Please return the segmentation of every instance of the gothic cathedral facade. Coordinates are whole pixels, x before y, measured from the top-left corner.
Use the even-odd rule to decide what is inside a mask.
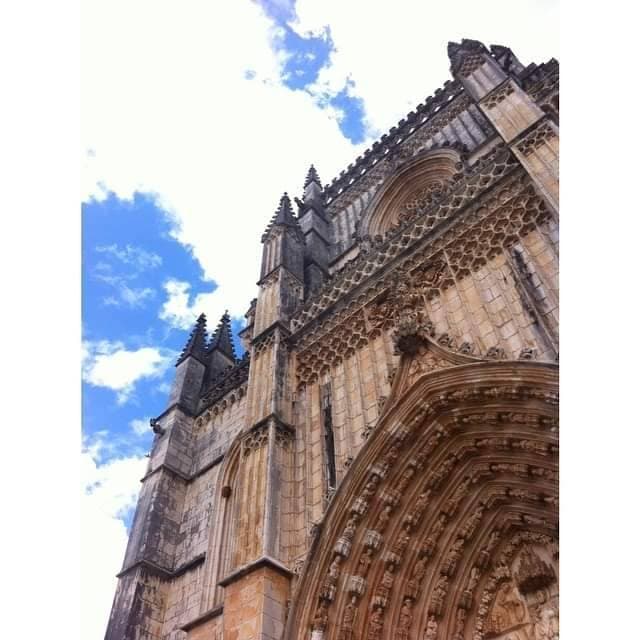
[[[151,423],[155,434],[105,639],[109,640],[550,640],[558,637],[558,352],[559,68],[556,60],[524,66],[509,48],[467,40],[448,44],[452,78],[324,187],[312,166],[299,199],[284,195],[263,236],[258,298],[251,303],[241,334],[246,355],[237,359],[226,314],[210,336],[201,315],[178,362],[167,409]]]

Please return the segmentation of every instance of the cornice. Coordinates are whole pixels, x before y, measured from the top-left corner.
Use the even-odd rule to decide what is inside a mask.
[[[186,483],[190,483],[224,460],[225,454],[223,453],[214,458],[212,461],[191,474],[185,474],[166,463],[162,463],[147,473],[139,482],[143,482],[163,469]]]
[[[180,627],[179,626],[179,630],[186,632],[190,631],[196,627],[218,616],[222,615],[224,608],[223,604],[218,604],[201,615]]]
[[[290,569],[276,559],[266,555],[264,555],[259,558],[235,570],[218,582],[219,586],[225,587],[254,571],[265,567],[273,570],[288,578],[292,578],[294,574]]]
[[[137,561],[117,574],[116,577],[120,578],[138,568],[142,568],[151,573],[165,580],[170,580],[180,576],[200,565],[205,561],[206,553],[201,553],[185,563],[173,570],[167,569],[150,560],[142,559]]]

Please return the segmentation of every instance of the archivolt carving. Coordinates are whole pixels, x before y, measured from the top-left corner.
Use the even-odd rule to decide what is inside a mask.
[[[313,627],[316,639],[354,638],[465,639],[489,637],[485,624],[489,614],[502,621],[508,613],[517,619],[522,612],[512,592],[498,592],[507,579],[516,585],[546,586],[546,602],[557,602],[548,581],[551,575],[540,563],[526,559],[542,545],[550,546],[557,523],[557,429],[551,429],[557,423],[557,371],[554,366],[518,361],[509,364],[482,362],[442,370],[420,380],[406,393],[404,402],[392,407],[349,469],[325,518],[323,537],[299,582],[285,638],[305,638]],[[554,625],[552,613],[534,614],[527,595],[523,595],[527,614],[521,624],[538,625],[541,634]],[[516,554],[524,544],[531,548],[523,560]],[[488,414],[486,422],[472,417]]]

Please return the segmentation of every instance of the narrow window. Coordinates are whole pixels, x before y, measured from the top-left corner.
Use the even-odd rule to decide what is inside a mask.
[[[335,452],[334,437],[332,421],[332,416],[331,393],[330,384],[326,384],[321,387],[321,401],[324,431],[327,472],[328,489],[336,489],[336,475]]]

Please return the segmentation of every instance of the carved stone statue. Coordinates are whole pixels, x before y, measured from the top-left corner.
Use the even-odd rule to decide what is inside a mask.
[[[375,602],[382,607],[386,607],[388,600],[388,596],[391,591],[395,577],[394,572],[395,568],[392,563],[388,563],[380,582],[377,587],[375,593]]]
[[[335,548],[335,552],[346,557],[349,555],[351,547],[351,543],[355,534],[356,528],[356,519],[352,515],[349,519],[341,536],[336,543]]]
[[[385,529],[390,519],[390,514],[392,510],[391,505],[386,505],[380,513],[376,522],[374,529],[380,533],[384,532]]]
[[[412,608],[412,600],[409,598],[405,598],[400,613],[398,628],[395,635],[395,640],[409,640],[409,633],[413,617]]]
[[[434,615],[430,615],[428,619],[426,626],[424,635],[422,640],[435,640],[437,637],[438,624],[436,619]]]
[[[369,621],[369,625],[367,635],[367,640],[380,640],[382,632],[383,626],[383,608],[380,606],[376,606],[373,610]]]
[[[558,640],[559,638],[558,612],[554,606],[548,606],[540,609],[536,618],[534,625],[534,640]]]
[[[365,551],[361,553],[355,575],[362,578],[366,577],[367,574],[372,561],[373,551],[372,547],[367,547]]]
[[[523,622],[526,615],[525,605],[517,594],[514,585],[509,581],[502,583],[497,593],[487,621],[486,629],[491,633],[496,634],[503,633]]]
[[[350,601],[345,608],[342,621],[339,632],[338,640],[351,640],[354,638],[353,629],[357,611],[357,600],[356,596],[352,596]]]

